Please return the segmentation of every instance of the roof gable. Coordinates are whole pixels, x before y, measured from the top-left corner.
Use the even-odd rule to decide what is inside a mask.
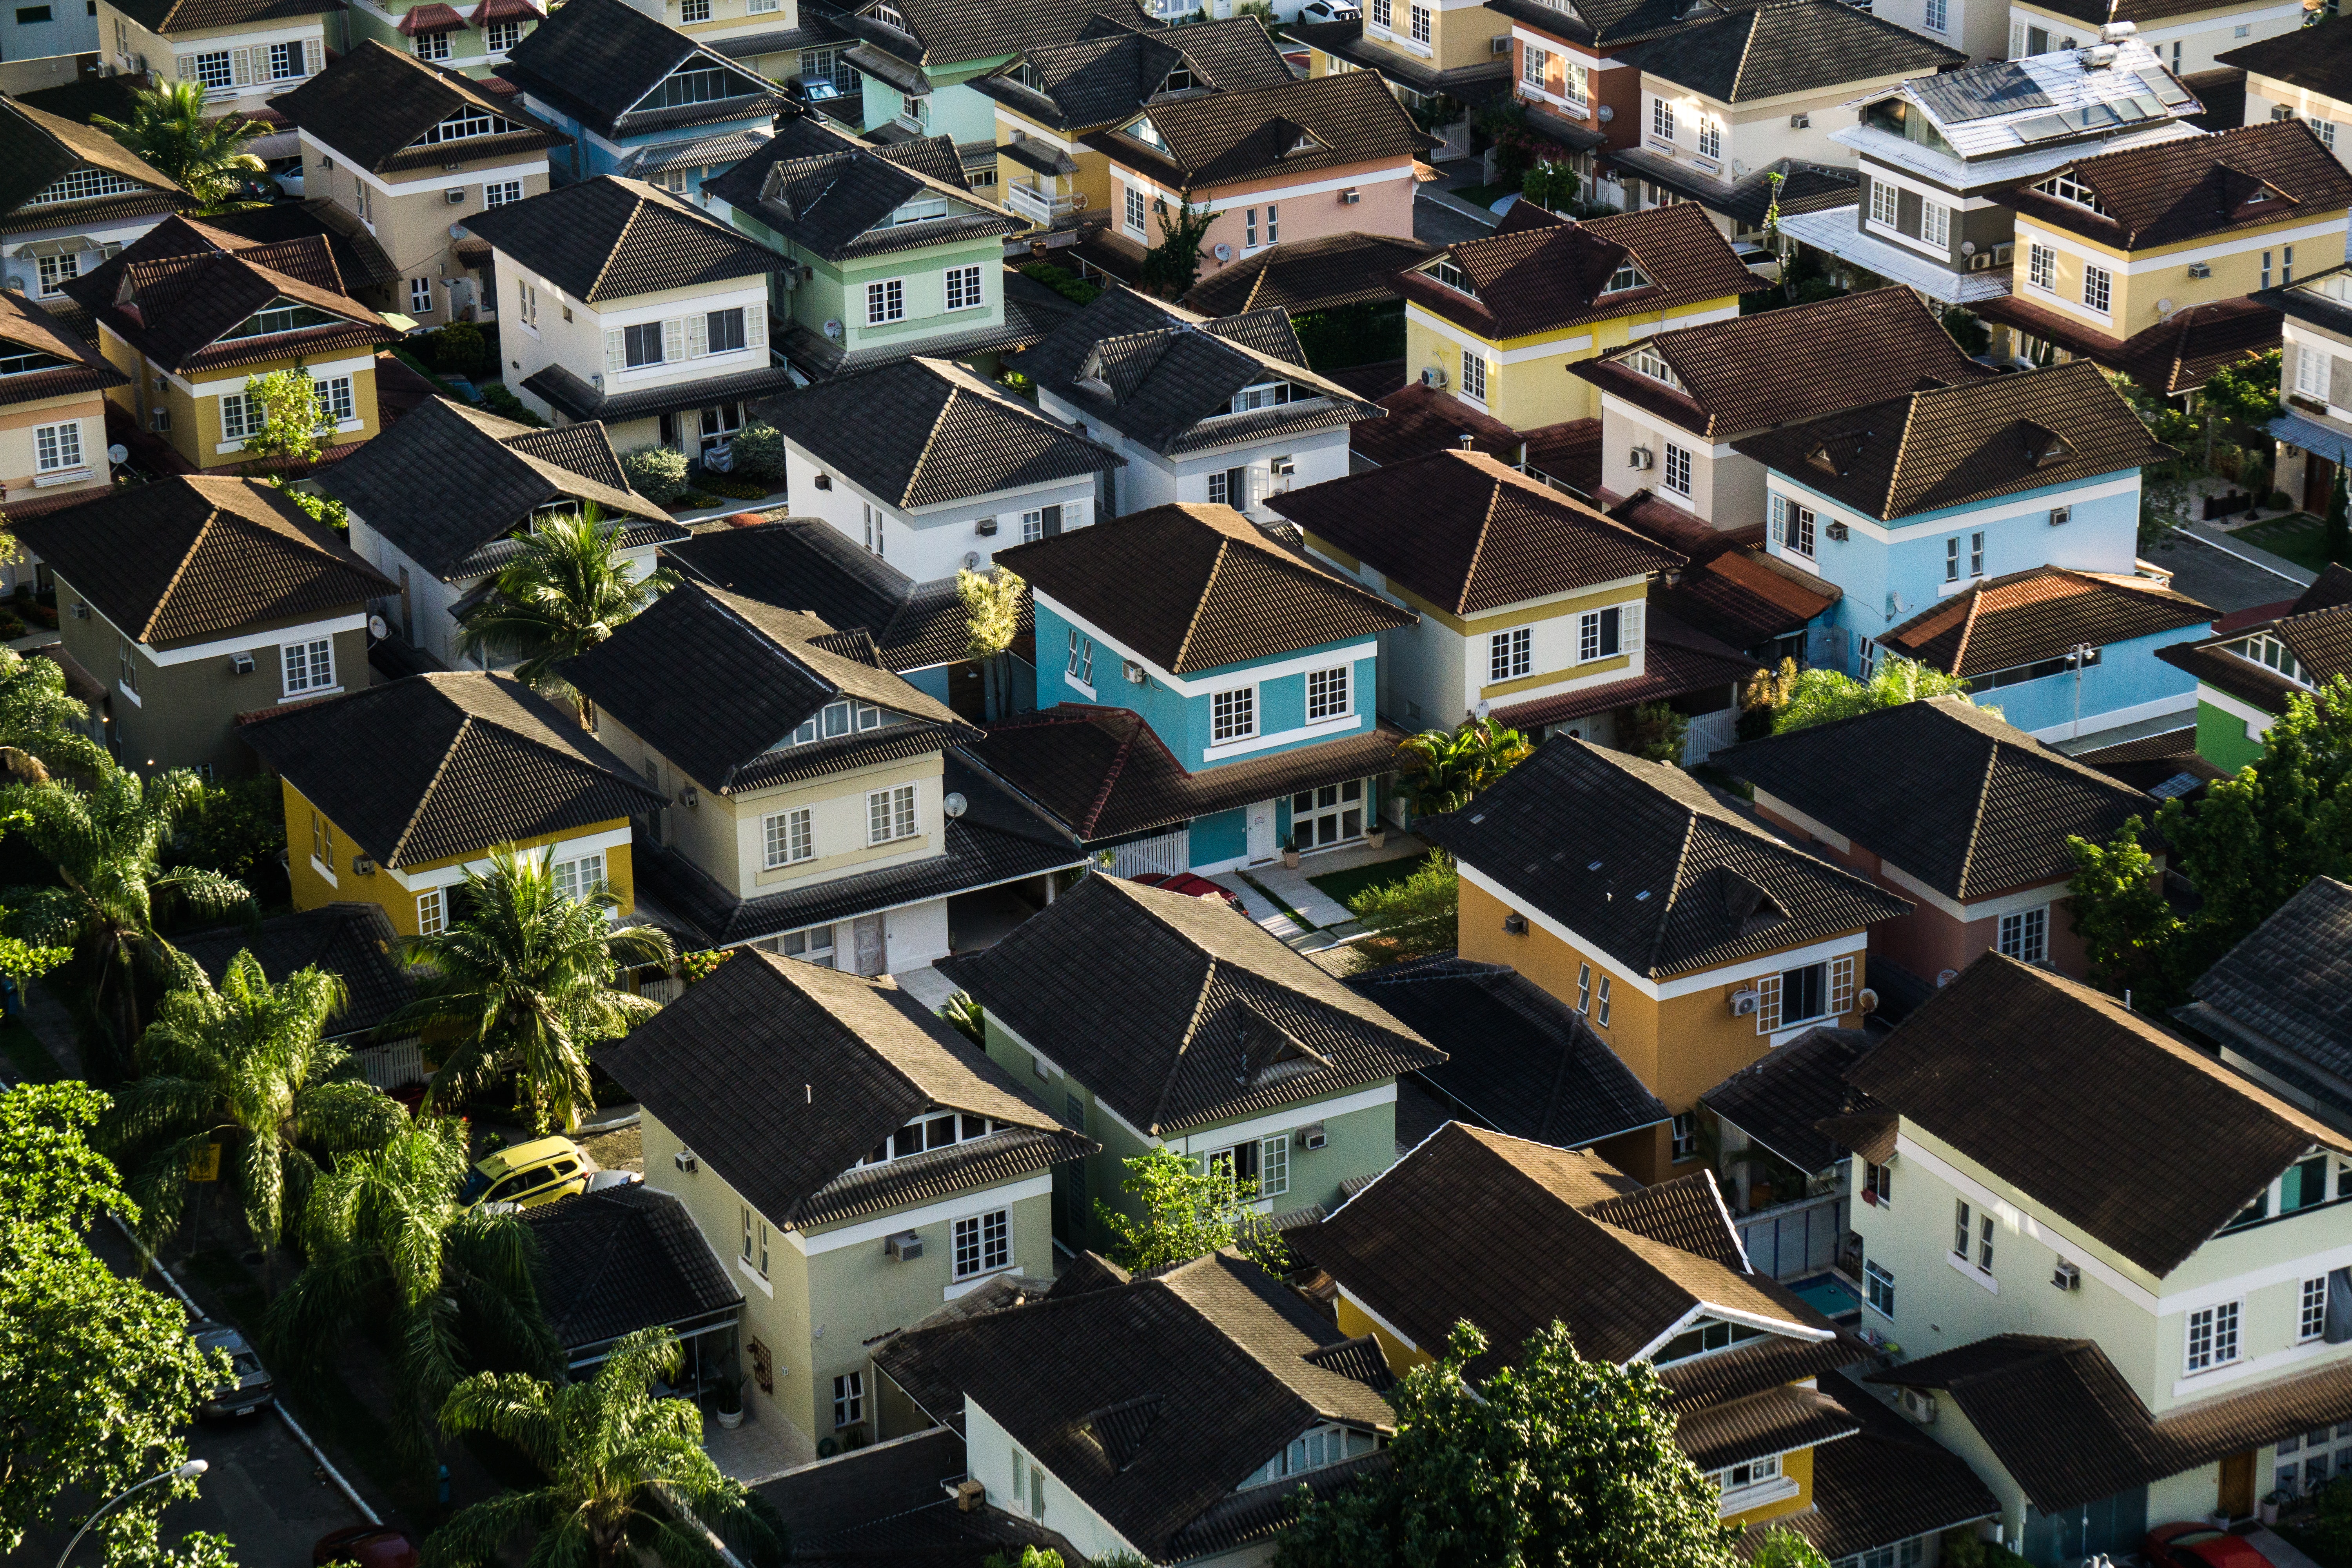
[[[271,100],[271,108],[348,163],[380,174],[439,166],[454,157],[467,160],[528,153],[562,144],[563,138],[509,100],[490,95],[461,73],[442,68],[367,38],[296,89]],[[442,128],[455,121],[470,130],[474,121],[488,121],[488,131],[446,141]]]
[[[2346,1016],[2346,998],[2352,995],[2352,886],[2331,877],[2315,877],[2194,983],[2189,992],[2200,1005],[2176,1015],[2210,1035],[2225,1024],[2232,1046],[2259,1047],[2264,1066],[2277,1066],[2321,1080],[2352,1080],[2352,1020]]]
[[[525,36],[510,52],[500,73],[528,92],[608,136],[623,136],[730,119],[762,119],[790,106],[786,96],[751,79],[738,64],[622,0],[579,0],[558,8]],[[671,107],[655,107],[646,102],[668,76],[691,62],[740,79],[755,92]]]
[[[1825,90],[1863,79],[1910,72],[1925,75],[1968,63],[1968,56],[1838,0],[1798,0],[1737,9],[1728,15],[1680,26],[1631,49],[1626,58],[1643,71],[1727,104],[1801,92]]]
[[[467,220],[472,233],[575,298],[594,304],[673,289],[757,279],[782,268],[781,256],[650,184],[603,175],[488,210]]]
[[[2290,119],[2237,127],[2213,133],[2132,147],[2080,159],[2066,173],[2097,198],[2097,210],[2029,185],[2003,197],[2025,216],[2129,249],[2149,248],[2270,224],[2304,221],[2352,206],[2352,178],[2306,122]]]
[[[785,119],[777,133],[705,185],[706,190],[828,261],[1011,233],[1021,222],[963,186],[952,143],[944,138],[919,138],[878,148],[836,130],[814,114]],[[892,216],[917,196],[945,203],[943,216],[918,222],[892,223]]]
[[[2216,613],[2190,597],[2142,578],[2044,566],[1981,582],[1881,634],[1880,645],[1952,674],[1972,677],[2063,658],[2082,643],[2103,646],[2213,622]]]
[[[1118,161],[1166,164],[1182,173],[1187,184],[1212,186],[1264,175],[1412,156],[1427,142],[1375,72],[1362,82],[1349,79],[1365,73],[1353,72],[1243,90],[1163,100],[1119,132],[1120,141],[1101,133],[1088,140]],[[1136,136],[1133,127],[1146,123],[1158,139]]]
[[[98,130],[7,97],[0,97],[0,215],[16,216],[30,205],[55,211],[60,218],[81,212],[97,201],[121,205],[126,197],[137,198],[124,212],[164,210],[195,205],[191,197],[162,172]],[[60,184],[80,169],[89,175],[73,185]]]

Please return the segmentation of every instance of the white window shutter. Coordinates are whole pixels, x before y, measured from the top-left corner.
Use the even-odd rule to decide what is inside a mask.
[[[767,347],[767,311],[764,304],[755,303],[746,307],[746,346],[754,351],[764,351]]]
[[[255,79],[252,62],[253,51],[249,48],[237,48],[231,51],[233,79],[236,85],[250,85]]]
[[[687,353],[689,358],[706,357],[709,353],[708,315],[698,311],[686,319],[687,342]]]
[[[198,81],[196,56],[193,54],[182,54],[175,57],[175,79],[184,81]]]
[[[1769,1033],[1780,1026],[1781,1005],[1781,977],[1776,974],[1760,977],[1757,983],[1759,999],[1757,1016],[1757,1033]]]
[[[604,334],[604,371],[609,375],[616,375],[624,370],[625,365],[625,333],[618,329],[606,331]]]
[[[315,74],[323,68],[323,39],[303,40],[298,47],[301,51],[301,67],[299,74],[306,77]]]
[[[668,319],[662,322],[665,362],[675,362],[686,358],[685,324],[681,319]]]
[[[2012,22],[2010,30],[2010,58],[2013,59],[2023,58],[2025,51],[2025,25],[2021,22]]]
[[[1642,647],[1643,604],[1641,600],[1624,604],[1621,608],[1621,650],[1630,656]]]

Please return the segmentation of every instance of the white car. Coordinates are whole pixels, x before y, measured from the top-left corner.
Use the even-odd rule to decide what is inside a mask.
[[[1360,6],[1347,0],[1309,0],[1298,11],[1297,20],[1303,23],[1317,23],[1360,21],[1363,16]]]

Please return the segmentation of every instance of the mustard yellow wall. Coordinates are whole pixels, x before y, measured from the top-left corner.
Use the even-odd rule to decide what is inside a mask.
[[[997,199],[1002,201],[1003,185],[1014,181],[1037,184],[1050,194],[1084,194],[1089,212],[1113,212],[1113,184],[1108,155],[1084,143],[1075,143],[1067,153],[1077,166],[1076,174],[1056,179],[1046,177],[1009,158],[999,157]],[[1012,144],[1017,128],[1040,140],[1062,134],[1002,104],[996,106],[996,142],[1000,148]]]
[[[1409,378],[1433,363],[1445,370],[1448,392],[1463,396],[1461,351],[1453,333],[1482,345],[1487,366],[1486,412],[1516,429],[1526,430],[1564,421],[1600,416],[1599,388],[1565,370],[1568,365],[1616,351],[1633,340],[1633,327],[1653,328],[1668,314],[1683,319],[1703,311],[1737,311],[1737,295],[1664,310],[1651,310],[1548,332],[1489,341],[1436,316],[1412,300],[1406,306],[1407,347],[1406,372]],[[1513,363],[1501,363],[1506,353],[1558,344],[1556,351]]]
[[[2261,276],[2263,251],[2273,255],[2272,286],[2284,282],[2285,246],[2293,243],[2294,275],[2305,276],[2339,261],[2347,210],[2298,211],[2291,221],[2217,237],[2128,252],[2042,225],[2023,214],[2018,217],[2013,279],[2018,298],[2055,310],[2087,329],[2124,339],[2159,323],[2158,300],[2169,300],[2175,309],[2238,299],[2265,286]],[[2112,326],[2081,310],[2084,267],[2104,265],[2111,275]],[[2055,306],[2028,286],[2030,245],[2038,240],[2047,243],[2055,254],[2055,290],[2063,303]],[[2336,232],[2289,242],[2275,237],[2320,221],[2333,224]],[[2198,262],[2210,267],[2210,278],[2192,278],[2188,268]],[[2087,263],[2065,247],[2071,246],[2107,259]],[[2132,265],[2149,268],[2137,273],[2126,270]]]
[[[1813,1453],[1809,1447],[1781,1456],[1782,1474],[1798,1484],[1799,1489],[1794,1495],[1758,1508],[1726,1516],[1723,1522],[1737,1527],[1803,1511],[1812,1506]]]
[[[242,450],[225,453],[216,450],[223,440],[219,395],[194,396],[136,349],[101,326],[100,336],[101,357],[131,379],[131,385],[110,389],[108,396],[131,413],[142,428],[152,428],[148,411],[160,406],[170,411],[171,430],[160,433],[177,453],[199,468],[232,468],[247,460]],[[330,433],[324,444],[332,447],[366,440],[380,428],[373,366],[350,371],[357,431]],[[304,361],[289,359],[240,367],[247,379],[291,369]],[[164,382],[160,391],[155,384],[159,376]],[[230,390],[242,390],[244,380]]]
[[[1337,1322],[1342,1332],[1351,1338],[1360,1338],[1368,1333],[1374,1336],[1392,1373],[1401,1376],[1415,1366],[1433,1363],[1434,1357],[1405,1343],[1379,1325],[1351,1300],[1343,1290],[1335,1299]]]

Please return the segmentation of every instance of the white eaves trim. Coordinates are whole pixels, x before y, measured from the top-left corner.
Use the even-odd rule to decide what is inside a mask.
[[[1308,671],[1331,668],[1336,663],[1360,661],[1376,657],[1378,643],[1369,641],[1293,658],[1276,664],[1234,668],[1230,674],[1190,679],[1177,677],[1128,648],[1123,640],[1107,632],[1039,589],[1033,590],[1035,598],[1050,606],[1056,615],[1100,645],[1106,645],[1139,664],[1153,680],[1180,695],[1190,698]]]
[[[1024,1200],[1051,1194],[1051,1173],[1043,1173],[1012,1184],[965,1192],[958,1196],[910,1210],[898,1210],[813,1236],[796,1227],[782,1233],[802,1256],[812,1256],[882,1239],[886,1237],[929,1225],[972,1215]]]
[[[453,886],[462,882],[468,873],[483,874],[489,870],[490,861],[487,856],[473,861],[412,873],[390,867],[379,867],[400,887],[413,892]],[[530,847],[526,853],[536,856],[551,849],[565,858],[621,847],[632,843],[631,828],[625,826]]]

